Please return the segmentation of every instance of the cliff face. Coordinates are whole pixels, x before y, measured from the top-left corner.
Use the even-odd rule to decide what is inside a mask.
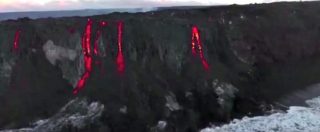
[[[320,2],[306,2],[304,3],[280,3],[259,5],[212,7],[197,9],[186,9],[178,10],[170,9],[152,12],[131,14],[125,13],[115,13],[108,15],[86,17],[51,18],[31,20],[25,18],[14,21],[1,21],[0,26],[0,107],[6,109],[0,109],[0,128],[10,128],[23,127],[33,121],[51,116],[56,112],[74,96],[84,96],[100,102],[106,107],[96,128],[107,128],[111,131],[193,131],[206,126],[210,123],[219,123],[251,113],[258,114],[269,108],[268,104],[275,102],[282,96],[319,81],[320,75],[318,56],[319,51],[320,17],[316,15],[320,10]],[[89,43],[91,49],[92,69],[89,71],[85,61],[88,56],[84,48]],[[84,77],[86,82],[77,95],[73,95],[73,90]],[[119,38],[122,38],[122,50],[119,51]],[[92,23],[92,28],[88,28],[88,17]],[[119,22],[123,23],[123,28],[119,30]],[[202,47],[198,46],[197,33]],[[122,53],[123,59],[119,59],[119,52]],[[106,22],[107,26],[101,26],[101,22]],[[94,48],[98,51],[98,55],[94,55]],[[88,29],[92,32],[89,35],[85,33]],[[14,42],[18,40],[16,49]],[[195,49],[191,48],[194,41]],[[92,40],[86,41],[87,36]],[[90,75],[85,78],[87,71]],[[16,31],[20,31],[17,38]]]

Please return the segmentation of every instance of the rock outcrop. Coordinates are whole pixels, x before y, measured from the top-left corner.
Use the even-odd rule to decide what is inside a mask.
[[[31,128],[25,128],[14,130],[6,130],[0,131],[1,132],[60,132],[64,130],[67,131],[75,130],[79,130],[85,127],[98,121],[101,116],[101,115],[104,110],[104,105],[97,102],[94,102],[90,103],[85,99],[76,98],[67,104],[56,114],[54,116],[44,120],[40,120],[34,123],[35,126]]]

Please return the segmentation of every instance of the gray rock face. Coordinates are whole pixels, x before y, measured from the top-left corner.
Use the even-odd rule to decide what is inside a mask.
[[[2,63],[0,63],[0,77],[2,81],[7,80],[3,83],[8,83],[8,82],[10,79],[12,71],[12,68],[15,64],[14,59],[8,60],[4,59]]]
[[[12,75],[13,67],[15,64],[15,59],[10,57],[4,57],[4,55],[2,54],[0,54],[0,95],[2,94],[1,90],[5,90],[6,86],[7,88],[10,82],[10,79]]]
[[[26,128],[14,130],[6,130],[0,131],[1,132],[60,132],[62,129],[67,127],[80,129],[91,123],[94,123],[101,115],[104,109],[104,105],[101,104],[97,102],[94,102],[90,103],[85,99],[76,98],[67,104],[56,114],[52,117],[48,119],[42,120],[37,121],[35,124],[36,126],[32,128]]]
[[[69,83],[75,86],[77,82],[83,73],[84,72],[83,63],[83,54],[81,54],[81,49],[78,48],[74,49],[65,48],[61,46],[55,45],[53,41],[52,40],[48,40],[43,46],[42,48],[45,54],[47,59],[52,65],[56,65],[57,61],[61,62],[59,66],[63,74],[63,78],[69,81]],[[79,38],[78,38],[79,40],[81,39]],[[80,64],[75,64],[78,63]]]
[[[165,95],[166,101],[166,107],[171,111],[176,111],[182,109],[182,108],[177,101],[175,95],[174,94],[170,92],[170,94],[166,96]]]
[[[14,65],[14,64],[12,61],[11,63],[6,61],[2,64],[1,70],[0,71],[1,71],[0,75],[2,75],[2,77],[9,78],[10,78],[12,70],[12,65]]]
[[[75,60],[77,56],[77,52],[75,50],[64,48],[60,46],[55,45],[53,41],[52,40],[48,40],[43,46],[43,50],[45,53],[46,57],[52,65],[55,65],[57,60],[62,61],[67,59],[68,60],[73,61]]]
[[[223,82],[219,82],[218,80],[214,80],[212,83],[213,87],[215,90],[215,91],[218,96],[218,103],[223,106],[224,105],[231,105],[229,106],[225,106],[228,107],[232,106],[233,99],[235,98],[235,95],[238,91],[238,89],[231,84]],[[232,109],[230,108],[229,108],[227,109]]]

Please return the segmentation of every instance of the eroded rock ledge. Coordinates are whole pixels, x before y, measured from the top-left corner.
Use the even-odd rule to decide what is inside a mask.
[[[104,109],[104,105],[99,103],[100,102],[94,102],[90,103],[85,99],[81,98],[77,98],[72,100],[68,103],[56,114],[50,118],[44,120],[40,120],[34,123],[35,126],[30,128],[25,128],[13,130],[6,130],[0,131],[1,132],[59,132],[63,130],[64,129],[80,129],[85,127],[89,124],[94,123],[101,115]]]

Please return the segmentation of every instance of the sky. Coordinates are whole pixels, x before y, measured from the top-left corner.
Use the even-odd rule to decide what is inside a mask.
[[[262,3],[266,3],[280,1],[278,0],[0,0],[0,12],[5,12],[28,11],[37,11],[60,10],[64,10],[87,9],[95,9],[118,8],[130,8],[143,7],[147,8],[152,7],[168,6],[172,6],[205,5],[218,5],[239,4]],[[293,0],[280,0],[283,1],[295,1]]]

